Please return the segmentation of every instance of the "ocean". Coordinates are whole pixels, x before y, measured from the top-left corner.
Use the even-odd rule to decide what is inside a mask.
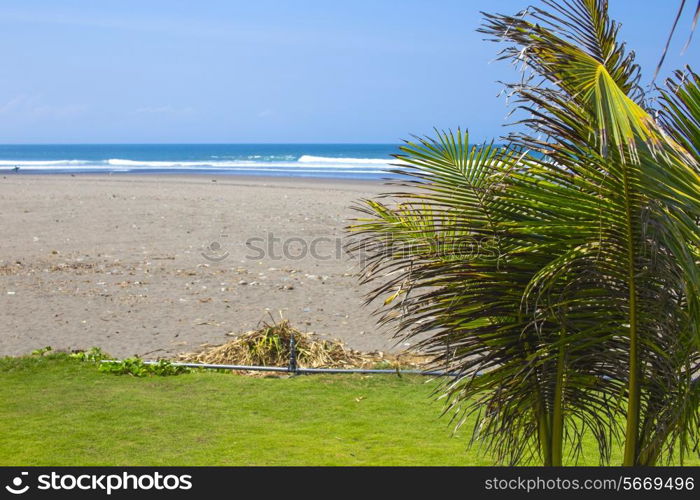
[[[395,160],[390,155],[398,153],[398,145],[382,144],[102,144],[84,145],[0,145],[0,172],[21,174],[86,173],[140,174],[169,173],[249,175],[367,179],[378,179],[392,176],[388,172]]]

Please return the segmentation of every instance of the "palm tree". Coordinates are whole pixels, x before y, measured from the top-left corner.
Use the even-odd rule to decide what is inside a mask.
[[[506,145],[470,145],[467,132],[436,132],[436,137],[409,141],[400,149],[397,188],[378,200],[364,200],[357,207],[363,214],[350,229],[359,236],[352,249],[365,255],[362,281],[379,283],[367,300],[382,299],[380,322],[395,324],[398,335],[421,338],[419,347],[436,356],[436,362],[459,375],[440,389],[457,426],[475,416],[472,441],[482,443],[501,462],[516,464],[539,459],[546,465],[562,465],[566,448],[574,461],[581,454],[583,433],[592,433],[597,442],[601,463],[609,463],[612,446],[624,439],[624,465],[650,465],[698,451],[700,386],[696,378],[700,370],[700,79],[689,68],[677,74],[658,95],[659,108],[651,109],[639,84],[640,72],[632,56],[617,39],[618,24],[609,19],[604,0],[543,0],[544,8],[531,8],[514,16],[486,14],[480,31],[504,46],[499,57],[525,67],[521,81],[506,86],[522,115],[521,130],[505,138]]]

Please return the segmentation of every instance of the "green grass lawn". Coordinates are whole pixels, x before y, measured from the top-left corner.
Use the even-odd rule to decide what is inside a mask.
[[[0,465],[326,465],[493,465],[493,460],[476,448],[467,449],[466,429],[454,437],[447,418],[440,418],[440,404],[430,398],[434,383],[418,377],[328,375],[285,378],[253,378],[223,373],[201,372],[177,376],[140,378],[99,373],[94,364],[69,360],[63,354],[41,357],[0,359]],[[591,440],[586,464],[598,464]],[[619,462],[619,452],[613,462]]]

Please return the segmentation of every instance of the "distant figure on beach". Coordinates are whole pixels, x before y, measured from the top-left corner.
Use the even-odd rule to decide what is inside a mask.
[[[18,173],[20,169],[20,167],[19,166],[15,166],[13,170],[14,170],[15,173]]]

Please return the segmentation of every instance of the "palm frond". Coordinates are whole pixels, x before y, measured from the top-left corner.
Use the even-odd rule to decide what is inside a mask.
[[[528,72],[521,81],[507,85],[518,109],[528,114],[519,121],[526,131],[508,135],[509,146],[469,146],[467,133],[436,132],[436,137],[405,143],[400,153],[402,180],[380,201],[367,200],[357,208],[364,214],[352,228],[359,237],[354,249],[366,255],[363,281],[379,283],[367,300],[380,300],[380,322],[395,324],[397,335],[420,338],[419,347],[437,356],[437,362],[460,375],[440,392],[448,400],[447,410],[459,424],[470,414],[477,416],[472,441],[482,443],[502,462],[513,464],[539,457],[545,464],[560,464],[567,445],[576,460],[584,432],[594,433],[602,463],[608,462],[613,443],[624,434],[626,465],[651,464],[698,450],[698,385],[700,333],[700,178],[697,155],[700,102],[697,76],[676,77],[662,95],[661,121],[645,105],[634,58],[616,38],[620,26],[607,16],[607,2],[596,0],[543,1],[546,9],[532,8],[515,16],[487,15],[482,31],[507,44],[500,57],[525,66]],[[480,251],[464,252],[465,244]]]

